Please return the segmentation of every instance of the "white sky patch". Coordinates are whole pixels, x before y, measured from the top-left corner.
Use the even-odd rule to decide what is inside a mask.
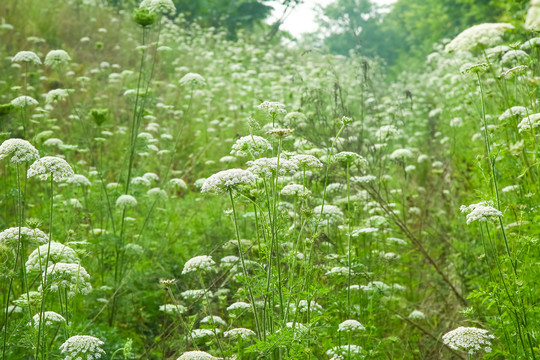
[[[318,27],[315,21],[317,11],[315,10],[320,6],[325,6],[335,1],[336,0],[305,0],[301,5],[296,6],[292,12],[289,10],[288,15],[280,29],[290,32],[293,36],[298,37],[305,33],[311,33],[317,31]],[[272,1],[267,3],[275,8],[272,14],[267,21],[269,23],[275,22],[283,13],[285,6],[281,5],[279,1]],[[381,5],[385,5],[392,4],[396,0],[374,0],[374,3]]]

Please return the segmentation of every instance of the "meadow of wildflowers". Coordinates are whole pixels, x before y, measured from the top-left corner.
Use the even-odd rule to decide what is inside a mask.
[[[80,360],[111,359],[540,359],[540,213],[539,87],[540,83],[540,2],[533,0],[521,23],[481,23],[435,46],[423,65],[389,80],[383,62],[351,53],[347,58],[265,41],[253,34],[240,32],[233,42],[223,30],[186,23],[171,0],[145,0],[133,10],[106,6],[100,1],[42,0],[22,11],[14,1],[0,4],[0,14],[7,14],[0,27],[0,171],[0,360],[51,359]]]

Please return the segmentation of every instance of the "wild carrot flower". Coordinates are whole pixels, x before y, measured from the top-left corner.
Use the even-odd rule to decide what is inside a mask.
[[[87,186],[91,186],[92,185],[88,178],[83,175],[78,174],[74,174],[72,177],[67,179],[66,182],[67,183],[85,187]]]
[[[91,360],[100,359],[105,352],[101,347],[105,343],[98,338],[92,336],[84,335],[75,335],[66,340],[60,347],[62,354],[65,354],[65,360]]]
[[[52,104],[67,99],[67,98],[72,90],[64,89],[53,89],[48,92],[45,96],[46,102],[46,104]]]
[[[28,272],[35,271],[44,271],[40,268],[47,262],[47,255],[49,251],[49,258],[48,260],[49,264],[63,263],[76,264],[79,262],[79,258],[74,250],[67,246],[51,240],[50,244],[46,244],[40,246],[31,253],[25,265]],[[50,253],[49,250],[49,246],[50,245]]]
[[[228,170],[222,171],[213,175],[206,179],[201,189],[201,192],[206,192],[216,194],[223,194],[229,191],[236,190],[241,186],[248,185],[254,185],[257,178],[257,176],[247,170],[239,169],[232,169]]]
[[[208,353],[203,351],[187,351],[189,352],[185,352],[176,360],[217,360],[222,358],[215,357]]]
[[[49,266],[47,270],[43,272],[43,278],[47,281],[46,285],[49,286],[52,292],[56,292],[60,290],[68,290],[68,297],[74,297],[77,293],[84,295],[88,294],[93,289],[89,281],[90,277],[86,270],[78,264],[57,263]],[[43,291],[42,285],[40,286],[38,291]]]
[[[39,154],[36,148],[29,142],[25,140],[17,138],[13,138],[4,141],[0,146],[0,160],[10,157],[9,162],[16,165],[22,163],[33,162],[39,158]]]
[[[202,87],[206,85],[206,81],[205,80],[200,74],[194,73],[187,73],[187,74],[183,76],[180,80],[180,85],[184,86],[188,86],[195,87],[195,86]]]
[[[176,12],[176,8],[172,0],[143,0],[138,8],[146,8],[150,12],[167,14],[174,15]]]
[[[494,221],[499,217],[503,217],[503,213],[493,207],[493,202],[489,201],[483,201],[476,204],[472,204],[468,206],[461,205],[460,211],[467,214],[466,217],[468,226],[472,222],[477,221],[481,222]]]
[[[202,255],[204,256],[197,256],[188,260],[185,264],[183,269],[182,274],[186,274],[191,272],[202,271],[210,271],[215,269],[215,263],[210,256]]]
[[[470,355],[480,351],[491,352],[491,340],[496,338],[486,330],[474,327],[460,327],[448,332],[442,336],[443,343],[455,350],[460,350],[467,351]]]
[[[16,54],[16,55],[12,57],[11,62],[17,62],[17,63],[21,62],[26,63],[32,63],[37,65],[41,65],[42,63],[40,59],[34,52],[30,51],[21,51]]]
[[[274,117],[278,115],[286,114],[287,112],[285,108],[285,105],[279,102],[275,102],[265,101],[256,107],[258,109],[264,112],[269,116]]]
[[[338,332],[349,332],[365,330],[365,327],[359,322],[356,320],[352,319],[350,320],[346,320],[339,324],[338,328]]]
[[[425,314],[422,312],[418,310],[413,310],[408,316],[409,319],[416,320],[422,320],[426,318]]]
[[[480,47],[488,47],[496,45],[502,41],[502,35],[508,30],[514,28],[510,23],[485,23],[483,24],[473,26],[465,30],[454,38],[451,42],[447,44],[445,49],[447,52],[454,51],[470,51]]]
[[[124,195],[119,196],[116,201],[116,207],[120,208],[121,209],[133,208],[133,207],[137,206],[137,202],[136,198],[131,195],[124,194]]]
[[[319,168],[323,167],[321,161],[314,156],[312,155],[308,155],[302,154],[300,155],[296,155],[292,156],[289,160],[297,164],[298,167],[304,170],[307,169]]]
[[[232,147],[231,155],[242,156],[252,156],[257,157],[267,151],[272,150],[272,145],[264,138],[260,136],[254,135],[250,135],[239,138]]]
[[[39,104],[35,99],[29,96],[19,96],[11,101],[11,104],[17,108],[24,108],[26,107],[35,106]]]
[[[51,156],[46,156],[35,161],[29,168],[27,172],[27,177],[29,178],[38,175],[42,181],[48,180],[51,175],[54,182],[59,182],[66,179],[73,177],[74,173],[70,165],[64,160],[60,158]]]
[[[293,174],[298,171],[298,167],[294,161],[288,160],[284,158],[280,158],[278,164],[278,160],[277,156],[272,158],[260,158],[253,161],[248,161],[247,163],[249,171],[254,174],[258,175],[262,177],[269,177],[279,175]]]
[[[56,323],[65,323],[66,321],[64,317],[57,313],[53,311],[47,311],[42,314],[37,314],[33,316],[33,324],[37,331],[38,328],[39,330],[40,318],[41,316],[43,319],[43,324],[46,326],[51,326],[55,324]]]
[[[242,311],[251,310],[252,306],[249,304],[245,302],[236,302],[232,304],[226,309],[229,312]]]
[[[187,309],[186,307],[182,305],[169,304],[159,305],[159,310],[167,314],[175,315],[176,314],[181,314],[186,313]]]
[[[256,336],[255,332],[249,329],[245,328],[234,328],[224,333],[224,336],[233,339],[248,339],[252,337]]]
[[[210,315],[205,317],[199,322],[202,324],[216,325],[220,325],[227,326],[227,324],[221,317],[213,315]]]
[[[51,50],[46,56],[44,61],[45,65],[50,66],[54,68],[60,67],[68,64],[71,59],[67,52],[63,50]]]
[[[22,240],[27,242],[29,244],[45,244],[49,242],[49,238],[48,235],[39,229],[33,229],[25,227],[21,227],[20,232]],[[19,239],[19,227],[12,227],[0,232],[0,244],[10,247],[17,244]]]

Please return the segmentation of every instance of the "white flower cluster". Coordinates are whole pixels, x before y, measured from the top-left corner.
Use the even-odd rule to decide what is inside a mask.
[[[72,177],[74,173],[70,165],[63,159],[56,157],[50,156],[46,156],[35,161],[30,167],[27,172],[27,177],[29,178],[34,176],[39,175],[40,179],[45,181],[52,175],[53,181],[58,182],[65,180]]]
[[[249,329],[245,328],[234,328],[230,330],[225,332],[223,336],[228,337],[232,339],[248,339],[252,337],[256,336],[255,332]]]
[[[503,213],[493,207],[493,202],[489,201],[483,201],[476,204],[472,204],[468,206],[463,205],[460,207],[460,211],[467,214],[466,218],[468,226],[472,222],[477,221],[481,222],[494,221],[499,217],[503,217]]]
[[[183,269],[182,274],[186,274],[191,272],[202,271],[210,271],[214,269],[216,264],[213,259],[209,256],[204,255],[202,256],[197,256],[190,259],[186,262]]]
[[[20,51],[10,60],[13,62],[19,62],[32,63],[37,65],[41,65],[42,63],[40,59],[34,52],[30,51]]]
[[[312,299],[309,303],[309,310],[312,312],[321,314],[323,310],[323,307],[315,301]],[[295,310],[301,313],[307,313],[308,311],[308,301],[306,300],[300,300]]]
[[[416,320],[424,320],[426,317],[424,313],[418,310],[413,310],[408,316],[409,319]]]
[[[84,295],[88,294],[93,289],[89,281],[90,276],[84,268],[78,264],[68,263],[56,263],[48,267],[47,271],[43,273],[43,277],[47,284],[54,293],[61,289],[67,289],[69,297],[74,297],[76,293]],[[43,291],[42,284],[39,289],[39,291]]]
[[[316,206],[312,211],[313,215],[318,219],[321,215],[322,220],[330,224],[342,223],[344,219],[344,214],[337,206],[325,204],[323,209],[322,205]]]
[[[399,130],[393,125],[385,125],[383,126],[382,126],[376,131],[375,136],[380,140],[388,140],[393,138],[397,135],[399,134]]]
[[[28,272],[33,271],[42,271],[41,266],[45,265],[47,257],[47,253],[49,252],[49,264],[63,263],[74,264],[78,264],[79,259],[75,251],[71,248],[55,241],[50,241],[50,253],[49,250],[49,244],[42,245],[35,249],[30,255],[25,265]]]
[[[54,68],[64,66],[62,65],[67,65],[71,59],[67,52],[63,50],[51,50],[46,56],[44,61],[45,65],[50,66]]]
[[[41,314],[37,314],[33,316],[33,323],[36,330],[39,329],[40,319],[41,317],[43,320],[43,324],[46,326],[51,326],[55,324],[56,323],[65,323],[66,321],[64,317],[57,313],[53,311],[47,311]]]
[[[349,269],[346,267],[332,267],[330,270],[325,273],[325,275],[330,276],[348,276],[349,272]],[[351,275],[355,275],[354,274],[351,270]]]
[[[276,116],[282,114],[286,114],[287,112],[284,104],[277,102],[264,101],[264,102],[257,106],[257,110],[258,109],[265,112],[268,116]]]
[[[185,86],[197,87],[196,86],[202,87],[206,85],[206,81],[205,81],[204,77],[199,74],[195,73],[186,73],[179,81],[180,85]]]
[[[203,289],[196,289],[194,290],[187,290],[181,293],[181,296],[183,299],[193,301],[201,299],[205,296],[205,292],[209,298],[213,298],[213,293],[209,290],[206,291]]]
[[[29,142],[25,140],[17,138],[13,138],[4,141],[0,146],[0,160],[12,156],[9,160],[11,164],[19,164],[28,162],[32,162],[39,159],[39,153],[35,147]]]
[[[136,198],[131,195],[124,194],[124,195],[119,196],[116,201],[116,207],[122,209],[133,208],[133,207],[137,206],[137,202]]]
[[[282,158],[279,159],[279,165],[277,156],[272,158],[262,158],[247,162],[248,170],[254,174],[258,175],[262,177],[270,177],[278,172],[280,175],[293,174],[298,171],[298,167],[295,162]]]
[[[98,338],[92,336],[86,335],[75,335],[66,340],[60,347],[62,354],[65,354],[65,360],[91,360],[100,359],[105,352],[101,347],[105,343]]]
[[[299,155],[295,155],[290,158],[290,160],[297,164],[298,167],[304,169],[322,168],[322,164],[321,161],[314,156],[305,154],[301,154]]]
[[[191,337],[194,339],[205,338],[203,337],[214,336],[220,333],[220,330],[218,329],[193,329],[191,333]]]
[[[465,30],[455,37],[451,42],[447,44],[445,49],[447,52],[454,51],[470,51],[475,49],[478,47],[490,47],[496,45],[502,41],[502,36],[507,30],[515,28],[510,23],[485,23],[483,24],[473,26]]]
[[[169,304],[159,305],[159,310],[167,314],[181,314],[186,312],[187,308],[186,307],[182,305]]]
[[[363,176],[352,176],[350,180],[355,183],[362,184],[366,184],[372,182],[376,180],[376,176],[372,175],[367,175]]]
[[[25,227],[21,227],[20,232],[22,240],[32,243],[45,244],[49,242],[49,236],[39,229],[33,229]],[[17,244],[19,237],[19,227],[12,227],[0,232],[0,244],[9,246],[13,246]]]
[[[334,161],[339,162],[337,163],[347,164],[349,165],[353,163],[358,163],[361,168],[366,168],[368,164],[366,159],[357,153],[344,151],[344,152],[337,153],[334,157]]]
[[[245,302],[236,302],[232,304],[226,309],[228,312],[243,311],[247,311],[251,310],[251,305]]]
[[[78,174],[74,174],[72,177],[67,179],[66,182],[67,183],[76,185],[81,186],[90,186],[92,185],[88,178],[83,175]]]
[[[247,170],[239,169],[231,169],[227,170],[221,171],[206,179],[201,189],[201,192],[207,192],[217,194],[222,194],[234,190],[239,186],[244,185],[254,185],[257,178],[254,174]]]
[[[531,31],[538,32],[540,31],[540,3],[537,1],[531,1],[531,6],[529,9],[525,18],[525,21],[524,28]]]
[[[282,190],[281,191],[281,195],[286,196],[295,196],[306,197],[310,195],[311,193],[312,192],[305,188],[304,189],[303,185],[295,184],[289,184],[285,186],[284,186]]]
[[[227,324],[222,318],[218,316],[211,315],[203,318],[200,322],[201,324],[220,325],[227,326]]]
[[[347,345],[337,346],[330,349],[325,353],[329,356],[343,355],[347,355],[349,352],[356,355],[361,353],[363,348],[357,345],[356,345],[350,344],[352,345]]]
[[[521,122],[518,125],[518,130],[520,133],[526,130],[530,130],[533,128],[537,128],[540,124],[540,113],[535,113],[523,118]]]
[[[50,104],[57,103],[57,102],[65,100],[69,95],[69,93],[73,90],[63,89],[53,89],[48,92],[45,96],[46,102],[46,104]]]
[[[170,180],[169,179],[169,184],[177,188],[185,190],[188,190],[188,187],[186,183],[183,179],[178,178],[174,178]]]
[[[338,332],[351,332],[356,331],[365,330],[365,328],[359,321],[352,319],[348,320],[346,320],[339,324],[338,328]]]
[[[460,350],[467,351],[470,355],[480,351],[491,352],[491,340],[495,338],[493,335],[489,334],[487,330],[474,327],[460,327],[448,332],[442,336],[442,340],[446,345],[455,350]]]
[[[187,351],[189,352],[185,352],[176,360],[217,360],[222,358],[215,357],[208,353],[203,351]]]
[[[249,155],[257,157],[258,156],[269,150],[272,150],[272,145],[264,138],[260,136],[254,135],[250,135],[239,138],[232,147],[231,155],[242,156],[249,156]]]
[[[29,96],[19,96],[11,101],[12,105],[18,108],[23,108],[31,106],[35,106],[39,104],[38,101],[33,98]]]
[[[390,153],[390,158],[394,160],[403,160],[407,158],[411,158],[413,157],[413,153],[408,149],[396,149],[391,155]]]

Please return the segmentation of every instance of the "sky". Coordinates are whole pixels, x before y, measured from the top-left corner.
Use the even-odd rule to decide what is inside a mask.
[[[304,33],[313,32],[317,30],[317,25],[315,22],[315,17],[316,13],[315,8],[318,6],[324,6],[329,4],[336,0],[305,0],[302,4],[298,5],[290,14],[286,19],[280,29],[290,32],[293,36],[297,37]],[[273,2],[269,2],[270,5],[274,7],[274,11],[272,15],[268,20],[269,24],[273,22],[283,13],[284,6],[280,5],[278,0]],[[375,0],[372,2],[383,5],[394,3],[395,0]]]

